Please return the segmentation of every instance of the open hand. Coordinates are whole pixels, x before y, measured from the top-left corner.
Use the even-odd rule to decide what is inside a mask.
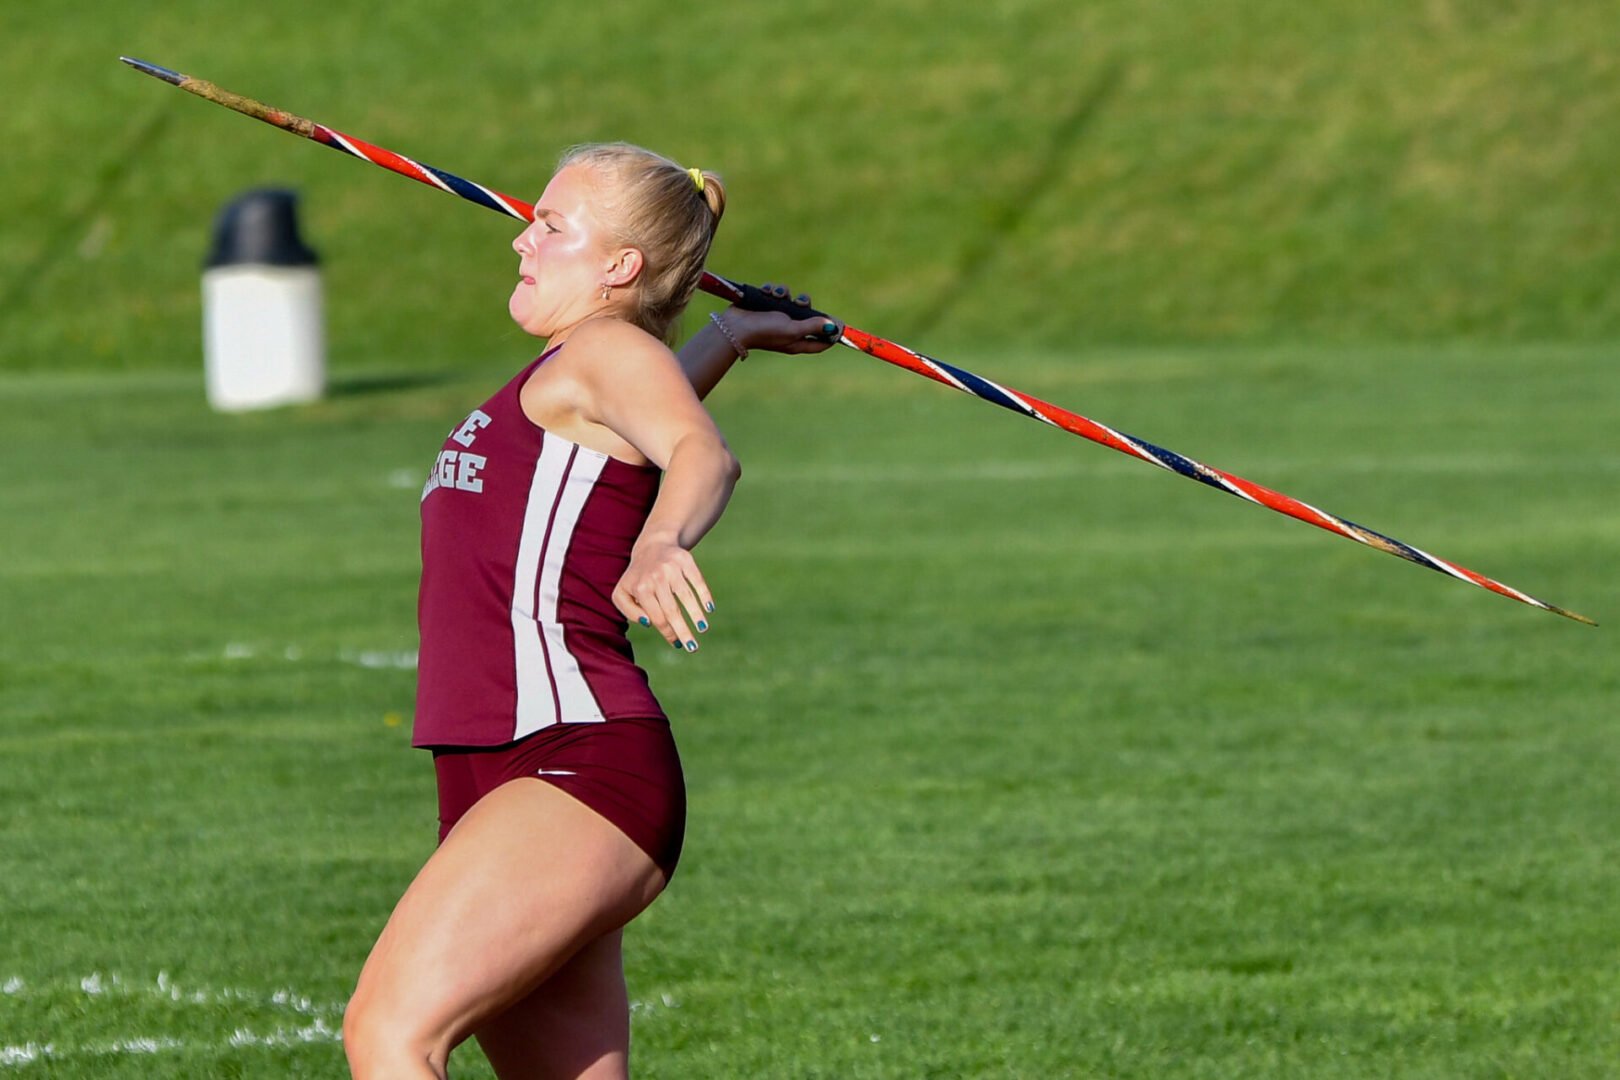
[[[698,647],[692,625],[699,634],[707,631],[709,614],[714,610],[712,596],[690,552],[672,542],[643,538],[632,549],[631,561],[612,593],[613,603],[628,620],[655,628],[674,647],[693,653]]]

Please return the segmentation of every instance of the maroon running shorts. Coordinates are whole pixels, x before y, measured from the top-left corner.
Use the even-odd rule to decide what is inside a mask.
[[[685,821],[685,790],[680,762],[667,719],[654,718],[554,724],[513,743],[494,747],[433,747],[438,789],[441,843],[458,820],[484,795],[511,779],[533,776],[557,786],[608,820],[647,853],[668,877],[673,873],[681,851]]]

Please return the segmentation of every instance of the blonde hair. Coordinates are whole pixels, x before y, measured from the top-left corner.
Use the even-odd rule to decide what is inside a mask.
[[[655,337],[667,340],[698,285],[712,240],[727,201],[720,177],[707,171],[688,170],[660,155],[630,144],[618,142],[577,146],[564,153],[557,170],[573,165],[588,167],[603,181],[594,208],[609,237],[610,247],[631,246],[641,250],[645,263],[636,283],[637,307],[630,320]]]

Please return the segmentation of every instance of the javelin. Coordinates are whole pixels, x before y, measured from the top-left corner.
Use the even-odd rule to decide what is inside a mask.
[[[1131,436],[1087,418],[851,326],[845,326],[840,343],[897,366],[1249,501],[1417,564],[1521,602],[1595,627],[1594,620],[1541,600],[1464,567],[1270,489]],[[336,131],[325,126],[168,69],[123,56],[124,63],[193,94],[522,221],[533,221],[533,205]],[[699,288],[752,310],[778,310],[798,318],[827,315],[705,270]]]

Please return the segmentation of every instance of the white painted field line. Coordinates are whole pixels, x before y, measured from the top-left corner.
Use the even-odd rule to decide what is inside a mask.
[[[233,661],[260,660],[280,660],[292,663],[327,658],[294,645],[282,647],[257,645],[245,642],[227,642],[217,651],[200,651],[187,654],[186,659],[195,662],[223,659]],[[416,670],[418,662],[417,650],[389,649],[342,649],[335,656],[340,663],[372,669]]]
[[[657,1001],[645,1000],[632,1000],[629,1007],[632,1017],[642,1014],[651,1012],[661,1007],[665,1009],[674,1009],[679,1008],[679,1003],[670,993],[665,992],[660,994]]]
[[[195,989],[183,988],[165,972],[160,972],[153,982],[128,983],[118,974],[104,975],[98,971],[76,979],[79,991],[88,997],[108,995],[121,997],[154,996],[181,1004],[226,1004],[237,1003],[279,1008],[310,1017],[339,1015],[345,1006],[340,1002],[319,1003],[291,988],[271,991],[234,988],[217,989],[205,986]],[[50,994],[60,989],[54,986],[29,986],[21,977],[11,976],[0,983],[0,992],[25,997]]]
[[[418,653],[414,650],[367,650],[357,651],[345,650],[338,655],[342,662],[368,668],[384,668],[400,670],[416,670],[418,663]]]
[[[313,1023],[304,1027],[290,1029],[281,1028],[267,1035],[258,1035],[247,1029],[238,1029],[229,1037],[228,1044],[233,1047],[258,1046],[270,1047],[341,1041],[341,1031],[332,1029],[318,1017]]]
[[[344,1009],[343,1002],[318,1002],[291,989],[268,991],[233,988],[184,989],[161,971],[154,982],[127,983],[119,976],[93,972],[77,979],[77,990],[87,997],[155,997],[183,1005],[236,1004],[283,1009],[312,1020],[309,1024],[293,1027],[280,1027],[264,1034],[240,1027],[223,1041],[187,1041],[164,1036],[136,1036],[69,1046],[51,1042],[0,1046],[0,1068],[17,1068],[39,1060],[145,1054],[214,1048],[275,1047],[340,1042],[340,1030],[333,1026]],[[59,986],[31,987],[22,979],[13,975],[0,984],[0,992],[16,997],[45,996],[68,988]]]
[[[54,1056],[54,1046],[50,1044],[41,1045],[30,1042],[21,1046],[8,1046],[0,1047],[0,1067],[13,1067],[27,1064],[40,1058]]]
[[[345,1004],[334,1002],[320,1003],[289,989],[268,992],[233,988],[184,990],[162,971],[153,983],[128,984],[119,976],[93,972],[76,980],[79,992],[88,997],[125,997],[153,996],[183,1005],[236,1003],[283,1008],[311,1019],[310,1024],[279,1028],[263,1033],[240,1027],[223,1040],[185,1040],[162,1036],[137,1036],[72,1045],[31,1042],[0,1046],[0,1068],[19,1068],[39,1061],[253,1047],[273,1048],[341,1042],[341,1028],[337,1021]],[[635,1019],[644,1018],[655,1011],[679,1008],[679,1002],[668,993],[660,993],[655,1000],[632,1000],[629,1011]],[[50,994],[56,987],[31,988],[20,977],[12,976],[0,983],[0,993],[23,997]]]
[[[60,1047],[52,1043],[0,1047],[0,1068],[25,1066],[39,1060],[148,1054],[176,1051],[254,1047],[266,1048],[341,1042],[341,1034],[318,1017],[311,1025],[294,1028],[279,1028],[263,1035],[244,1028],[236,1030],[228,1039],[218,1042],[189,1041],[163,1037],[136,1037],[101,1043],[90,1043],[69,1047]]]

